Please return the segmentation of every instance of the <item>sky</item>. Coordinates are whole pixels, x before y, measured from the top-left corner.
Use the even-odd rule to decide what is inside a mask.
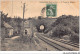
[[[79,1],[77,0],[74,3],[65,3],[63,0],[62,2],[58,2],[62,0],[56,0],[57,1],[57,3],[55,3],[54,1],[56,1],[54,0],[54,1],[48,1],[48,0],[45,0],[45,1],[37,1],[35,0],[35,1],[32,1],[32,0],[1,0],[1,11],[2,11],[6,14],[8,13],[8,16],[10,16],[10,17],[14,17],[14,16],[20,16],[20,17],[23,17],[23,3],[26,3],[26,11],[25,11],[25,15],[24,16],[25,18],[29,18],[29,17],[38,17],[38,16],[41,16],[41,11],[43,7],[46,7],[46,5],[48,2],[51,2],[51,3],[48,4],[57,4],[57,16],[56,17],[62,16],[61,15],[73,15],[73,16],[79,16]],[[46,17],[46,10],[44,14],[44,17]],[[68,2],[70,2],[70,0],[69,1],[68,0],[64,0]],[[52,3],[52,2],[54,2]]]

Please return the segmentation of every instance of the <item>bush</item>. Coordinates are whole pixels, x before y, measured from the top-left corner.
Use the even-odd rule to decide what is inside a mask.
[[[79,43],[79,34],[75,33],[73,33],[70,38],[71,41],[74,42]]]
[[[72,32],[71,29],[65,26],[61,25],[57,25],[54,29],[53,27],[52,33],[53,32],[52,36],[53,35],[57,37],[60,37],[61,39],[62,36],[70,34]]]
[[[79,34],[79,25],[74,25],[70,28],[76,33]]]

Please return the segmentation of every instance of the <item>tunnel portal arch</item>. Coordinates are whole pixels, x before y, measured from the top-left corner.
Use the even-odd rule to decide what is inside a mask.
[[[41,24],[37,26],[35,27],[37,27],[37,31],[40,32],[44,32],[46,28],[46,25],[45,24]],[[42,27],[42,28],[41,29],[41,27]]]

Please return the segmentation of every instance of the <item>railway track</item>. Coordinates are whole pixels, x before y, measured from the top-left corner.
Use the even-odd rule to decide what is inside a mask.
[[[79,48],[79,45],[76,43],[70,42],[62,41],[64,40],[52,39],[54,40],[67,44],[72,46],[75,47]]]
[[[67,44],[72,46],[75,47],[79,48],[79,44],[78,43],[74,43],[69,41],[67,41],[56,39],[54,36],[53,40],[54,40]],[[45,37],[47,36],[45,35],[44,35]],[[48,38],[50,38],[49,36]]]
[[[60,51],[74,51],[75,49],[75,51],[79,50],[79,49],[65,44],[63,43],[61,43],[57,41],[51,39],[43,36],[41,34],[37,34],[37,37],[49,45],[55,48]]]

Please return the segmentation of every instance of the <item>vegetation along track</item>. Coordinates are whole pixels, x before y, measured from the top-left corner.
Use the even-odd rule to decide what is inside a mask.
[[[37,37],[51,46],[52,46],[58,50],[61,51],[74,51],[75,49],[75,51],[79,50],[79,49],[65,44],[59,42],[54,40],[52,40],[49,38],[42,36],[44,35],[38,34],[37,33]]]

